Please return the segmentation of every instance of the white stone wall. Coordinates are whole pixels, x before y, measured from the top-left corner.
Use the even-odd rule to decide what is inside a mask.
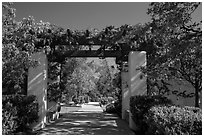
[[[146,66],[146,52],[143,51],[139,52],[134,51],[133,53],[133,51],[129,53],[128,64],[129,79],[129,83],[130,87],[129,85],[130,95],[132,96],[139,95],[143,95],[147,93],[147,90],[146,77],[139,69],[138,71],[138,67],[145,66]]]
[[[28,74],[29,72],[28,79],[28,95],[33,95],[37,96],[37,98],[39,105],[39,120],[38,122],[33,124],[33,128],[42,128],[45,126],[46,120],[47,102],[47,59],[46,55],[42,52],[40,52],[32,55],[32,58],[39,61],[41,63],[35,68],[29,68]]]
[[[187,95],[192,94],[190,93],[195,93],[195,89],[194,88],[189,82],[185,81],[177,80],[176,79],[168,81],[169,84],[172,84],[168,86],[171,91],[168,96],[166,93],[166,95],[167,97],[172,100],[172,101],[175,105],[184,106],[195,106],[195,96],[191,97],[182,97],[182,92],[186,91],[184,96]],[[175,90],[179,92],[178,93],[174,93],[174,94],[171,92]]]
[[[127,72],[123,71],[121,74],[122,80],[122,118],[125,119],[126,119],[127,113],[126,113],[129,109],[130,103],[130,97],[132,96],[139,95],[143,95],[147,93],[147,86],[146,81],[146,77],[140,70],[136,69],[141,66],[145,66],[146,64],[146,52],[138,52],[134,51],[136,52],[131,52],[129,53],[128,64],[128,70]],[[129,110],[129,126],[129,127],[134,130],[136,129],[136,126],[131,117],[131,114]]]

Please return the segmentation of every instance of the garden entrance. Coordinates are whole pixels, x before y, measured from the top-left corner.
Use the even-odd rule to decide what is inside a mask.
[[[55,46],[55,50],[52,55],[48,55],[44,52],[39,52],[33,55],[33,59],[38,60],[40,64],[38,67],[29,69],[28,84],[28,95],[36,95],[38,99],[39,106],[39,110],[40,122],[36,125],[43,127],[47,121],[47,117],[46,115],[48,107],[47,92],[47,84],[49,80],[47,74],[48,76],[48,62],[57,62],[63,64],[66,58],[85,57],[94,57],[103,58],[112,57],[116,58],[116,64],[119,64],[121,67],[122,89],[122,118],[130,121],[130,125],[133,129],[134,124],[129,120],[130,116],[128,115],[129,105],[129,101],[130,97],[134,95],[145,94],[146,92],[146,79],[144,75],[138,68],[138,67],[146,65],[146,53],[142,51],[132,51],[124,48],[129,47],[123,43],[124,44],[120,44],[120,50],[107,49],[102,45],[91,45],[85,46],[83,45],[77,46],[77,50],[75,49],[66,49],[66,46],[62,45]]]

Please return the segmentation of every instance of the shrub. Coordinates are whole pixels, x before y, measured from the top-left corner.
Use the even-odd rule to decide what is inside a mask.
[[[48,101],[53,101],[57,102],[59,98],[60,100],[61,96],[61,91],[59,89],[59,84],[57,81],[56,83],[52,83],[48,85],[47,96]]]
[[[2,108],[3,106],[2,111],[2,133],[3,135],[7,134],[11,134],[10,135],[14,133],[14,132],[17,128],[18,127],[17,124],[17,110],[15,106],[9,102],[5,104],[4,103],[4,99],[3,101],[2,104],[3,102]]]
[[[100,104],[103,105],[107,105],[108,103],[108,102],[107,98],[103,97],[100,101]]]
[[[85,96],[84,99],[85,103],[89,103],[89,96]]]
[[[106,107],[105,111],[108,113],[111,113],[116,114],[120,117],[122,117],[122,104],[120,102],[116,101],[116,102],[108,104]]]
[[[29,129],[29,125],[32,123],[37,121],[38,119],[38,104],[36,100],[36,97],[32,95],[31,96],[19,95],[4,95],[2,99],[2,125],[3,133],[1,134],[14,134],[18,132],[25,132]]]
[[[170,100],[165,97],[160,95],[156,95],[152,96],[142,95],[144,96],[132,96],[130,99],[130,110],[132,114],[132,118],[133,120],[136,124],[138,128],[137,133],[138,134],[144,134],[148,126],[147,125],[144,120],[145,113],[146,114],[147,114],[149,109],[154,106],[159,105],[167,105],[172,104],[171,100]]]
[[[77,98],[73,98],[73,102],[76,104],[79,104],[79,99]]]
[[[121,101],[116,101],[114,104],[116,113],[117,113],[120,118],[122,118],[122,101],[120,102]]]
[[[173,106],[156,106],[151,108],[146,116],[146,122],[149,126],[148,130],[146,134],[150,134],[177,135],[201,135],[202,133],[202,113],[201,109],[192,107],[182,107],[184,108]]]
[[[116,109],[113,103],[111,103],[107,105],[105,111],[108,113],[116,113]]]

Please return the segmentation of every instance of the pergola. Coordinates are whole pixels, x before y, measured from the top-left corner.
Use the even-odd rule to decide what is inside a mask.
[[[100,57],[98,58],[115,57],[117,62],[115,63],[120,64],[123,62],[127,62],[129,51],[140,51],[136,48],[139,45],[134,42],[138,40],[138,36],[135,31],[137,30],[135,26],[123,25],[123,26],[116,28],[112,26],[107,27],[101,31],[95,30],[96,29],[91,30],[79,31],[72,31],[69,29],[64,30],[64,29],[53,26],[49,29],[46,29],[42,32],[37,35],[38,39],[35,43],[35,47],[38,49],[45,49],[49,61],[62,63],[67,57]]]
[[[61,64],[65,64],[66,58],[81,57],[94,57],[103,58],[112,57],[116,58],[116,64],[120,65],[122,72],[121,76],[122,80],[122,114],[125,119],[125,113],[129,108],[129,100],[131,96],[138,94],[146,94],[146,79],[140,70],[136,69],[137,67],[146,65],[146,52],[140,51],[135,48],[135,44],[134,42],[137,35],[133,35],[134,27],[126,25],[119,28],[115,28],[112,26],[106,28],[100,32],[95,33],[88,30],[81,32],[60,29],[54,30],[46,29],[44,33],[39,33],[38,38],[39,39],[35,42],[35,46],[38,52],[33,55],[33,59],[38,60],[41,65],[36,68],[30,68],[28,78],[28,96],[33,94],[37,96],[40,107],[39,113],[40,115],[40,122],[42,123],[42,127],[46,122],[47,100],[47,80],[48,62],[56,62]],[[125,65],[127,67],[125,72],[122,69]],[[130,127],[134,124],[130,122]]]

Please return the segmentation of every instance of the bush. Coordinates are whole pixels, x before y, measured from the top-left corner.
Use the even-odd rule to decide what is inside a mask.
[[[103,105],[107,105],[108,103],[108,99],[104,97],[100,100],[100,104]]]
[[[48,85],[47,96],[48,101],[53,101],[57,102],[58,100],[59,99],[60,99],[62,95],[60,90],[59,89],[59,83],[57,82],[55,83],[53,83]]]
[[[116,113],[116,109],[113,103],[111,103],[107,105],[105,111],[108,113]]]
[[[2,131],[3,133],[1,134],[14,134],[18,132],[25,132],[29,129],[29,125],[32,123],[37,121],[38,119],[38,104],[35,96],[31,95],[32,96],[18,95],[6,95],[2,97]]]
[[[120,102],[116,101],[116,102],[108,104],[106,107],[105,111],[108,113],[110,113],[117,114],[120,118],[122,115],[122,106]]]
[[[122,117],[122,101],[120,102],[121,101],[116,101],[114,104],[116,112],[121,119]]]
[[[89,96],[85,96],[84,99],[85,103],[89,103]]]
[[[75,104],[79,104],[79,99],[75,97],[75,98],[72,99]]]
[[[157,106],[151,108],[146,116],[146,122],[149,126],[148,130],[146,134],[175,135],[201,135],[202,133],[202,113],[201,109],[192,107],[182,107],[184,108],[173,106]]]
[[[6,135],[10,134],[10,135],[14,133],[18,126],[17,123],[17,110],[16,106],[12,106],[14,105],[9,102],[7,103],[2,105],[3,109],[2,107],[2,134],[4,135],[8,134]],[[3,102],[4,104],[4,99]]]
[[[145,114],[147,114],[149,109],[154,106],[161,105],[167,105],[172,104],[171,100],[170,100],[165,97],[160,95],[156,95],[152,96],[142,95],[144,96],[132,96],[130,99],[130,110],[132,114],[132,118],[133,120],[136,124],[138,128],[136,132],[138,133],[136,134],[144,134],[148,127],[144,120]]]
[[[89,91],[88,94],[88,96],[91,102],[98,102],[99,100],[99,98],[96,92],[92,91]]]

